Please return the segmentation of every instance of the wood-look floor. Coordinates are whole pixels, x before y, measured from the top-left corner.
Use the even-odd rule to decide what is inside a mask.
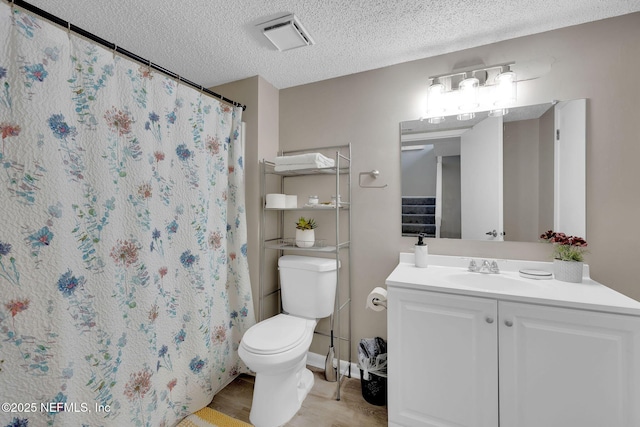
[[[324,381],[324,371],[312,367],[308,367],[314,374],[315,383],[298,412],[286,426],[291,427],[332,427],[387,426],[387,407],[371,405],[362,398],[360,379],[354,378],[344,378],[341,387],[341,401],[335,400],[337,383]],[[252,399],[254,380],[253,376],[242,374],[215,396],[209,407],[240,420],[248,422]]]

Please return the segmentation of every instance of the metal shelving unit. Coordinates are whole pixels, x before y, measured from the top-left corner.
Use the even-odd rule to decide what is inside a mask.
[[[261,164],[261,186],[262,208],[260,234],[261,247],[260,255],[259,302],[259,321],[264,320],[264,299],[279,294],[280,288],[265,294],[266,251],[273,250],[279,251],[279,256],[283,255],[284,251],[325,254],[334,254],[336,262],[340,261],[344,269],[346,259],[348,268],[346,284],[340,280],[340,269],[336,271],[337,287],[334,310],[334,328],[338,333],[333,336],[339,341],[335,352],[338,363],[338,375],[336,400],[340,400],[340,386],[345,375],[351,378],[351,283],[352,283],[350,242],[351,238],[351,144],[337,146],[321,147],[311,149],[281,152],[281,155],[294,155],[314,152],[333,153],[336,166],[330,168],[297,170],[291,171],[275,171],[275,163],[263,160]],[[335,180],[335,195],[347,196],[338,206],[277,209],[265,207],[267,180],[268,175],[280,177],[280,191],[284,194],[285,180],[303,176],[332,176]],[[334,215],[335,241],[308,248],[299,248],[284,236],[284,212],[315,212],[319,215]],[[270,212],[275,212],[279,217],[278,237],[265,239],[266,216]],[[341,354],[341,342],[346,342],[348,347],[348,363],[343,371],[340,366]],[[342,310],[346,310],[348,319],[346,336],[341,336],[343,316],[341,317]],[[347,236],[341,235],[341,225],[347,221]],[[315,333],[324,336],[331,335],[317,330]],[[341,298],[341,288],[347,294]]]

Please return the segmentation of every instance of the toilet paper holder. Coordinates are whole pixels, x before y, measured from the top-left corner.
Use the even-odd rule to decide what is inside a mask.
[[[381,287],[376,287],[368,294],[367,299],[366,307],[376,312],[379,312],[387,309],[387,290]]]
[[[385,308],[386,309],[387,307],[387,302],[378,298],[373,298],[372,300],[372,304],[376,306],[381,306]]]

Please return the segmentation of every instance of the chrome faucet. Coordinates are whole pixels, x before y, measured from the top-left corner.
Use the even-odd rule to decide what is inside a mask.
[[[487,273],[496,274],[500,273],[499,266],[495,260],[492,261],[484,260],[483,259],[479,267],[476,262],[472,259],[469,264],[468,271],[472,272]]]
[[[490,272],[495,274],[499,274],[500,272],[500,270],[497,261],[493,260],[491,263],[490,268]]]

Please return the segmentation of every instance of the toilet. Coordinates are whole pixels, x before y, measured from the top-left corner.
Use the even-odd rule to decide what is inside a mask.
[[[293,255],[284,255],[278,259],[283,314],[279,314],[258,323],[245,332],[238,350],[240,357],[250,369],[256,373],[250,420],[256,427],[275,427],[285,424],[295,415],[314,383],[313,374],[306,367],[307,354],[312,340],[317,320],[332,315],[334,308],[336,289],[336,271],[341,265],[334,259],[321,258]]]

